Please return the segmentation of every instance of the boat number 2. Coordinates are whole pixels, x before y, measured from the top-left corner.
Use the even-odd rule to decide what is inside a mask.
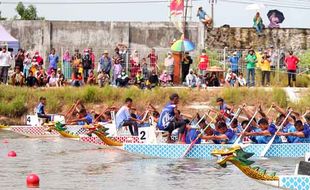
[[[140,140],[146,140],[145,136],[146,134],[146,132],[145,131],[141,131],[140,133],[141,137]]]

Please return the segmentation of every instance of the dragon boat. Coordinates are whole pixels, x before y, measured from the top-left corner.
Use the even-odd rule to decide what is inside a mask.
[[[97,137],[106,144],[110,146],[115,146],[126,151],[131,153],[138,154],[151,157],[164,158],[174,158],[172,159],[182,158],[185,151],[189,148],[190,144],[171,144],[165,143],[163,137],[157,135],[155,131],[150,127],[148,128],[139,128],[139,140],[142,142],[136,143],[127,143],[122,142],[115,138],[111,138],[103,132],[99,130],[94,131]],[[310,152],[310,143],[300,143],[296,144],[292,143],[288,143],[284,144],[272,144],[264,157],[303,157],[305,153]],[[186,155],[186,158],[205,159],[209,159],[209,160],[214,158],[211,154],[214,149],[228,148],[233,145],[210,144],[205,143],[194,145]],[[247,151],[254,152],[253,157],[259,157],[264,150],[266,144],[251,144],[246,147]]]
[[[277,175],[276,172],[267,172],[267,170],[262,168],[258,166],[252,166],[255,162],[249,159],[256,153],[250,153],[245,151],[239,146],[234,146],[234,147],[222,149],[216,149],[211,152],[212,155],[219,158],[217,164],[226,169],[228,161],[229,162],[234,165],[243,173],[247,176],[261,183],[271,186],[284,189],[301,190],[306,190],[310,189],[310,158],[309,160],[310,155],[306,157],[306,161],[302,161],[296,166],[295,174],[291,175]]]

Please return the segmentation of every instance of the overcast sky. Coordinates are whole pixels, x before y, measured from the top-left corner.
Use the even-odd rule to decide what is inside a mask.
[[[48,5],[36,4],[39,16],[43,16],[48,20],[76,20],[99,21],[169,21],[169,14],[168,1],[167,3],[133,4],[101,4],[83,5],[79,4],[71,5],[62,5],[58,4]],[[266,15],[269,9],[277,9],[283,12],[286,18],[281,27],[287,27],[310,28],[310,23],[309,19],[310,15],[310,0],[264,0],[256,2],[263,2],[267,4],[266,8],[261,11],[265,23],[268,24]],[[219,0],[215,7],[215,23],[217,27],[228,23],[231,26],[252,26],[252,19],[255,13],[255,10],[251,11],[244,10],[248,3],[253,1],[249,0],[243,0],[239,1],[235,0]],[[16,0],[3,0],[0,8],[3,16],[11,18],[16,14],[15,8],[17,4],[8,4],[5,2],[16,2]],[[198,21],[195,15],[196,15],[196,8],[202,5],[209,15],[210,12],[209,0],[199,0],[193,2],[193,21]],[[108,1],[112,2],[119,1],[132,1],[130,0],[52,0],[33,0],[30,2],[67,2],[78,1],[89,2]],[[293,6],[296,8],[289,8],[286,6]],[[269,5],[282,5],[283,7]],[[134,1],[142,1],[140,0],[131,0]]]

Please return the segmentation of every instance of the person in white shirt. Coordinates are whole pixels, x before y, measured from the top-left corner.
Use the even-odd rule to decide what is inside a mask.
[[[242,87],[245,86],[246,86],[246,81],[244,77],[243,78],[243,73],[240,73],[237,79],[238,81],[238,85]]]
[[[197,86],[198,79],[196,75],[194,73],[192,69],[190,69],[189,73],[186,77],[186,85],[189,87],[193,88]]]
[[[233,87],[233,85],[234,87],[237,81],[237,75],[230,70],[232,69],[229,69],[226,76],[225,81],[226,84]]]
[[[58,80],[57,76],[54,70],[52,70],[52,72],[47,84],[47,87],[54,87],[58,86],[57,82]]]
[[[1,52],[0,53],[0,83],[2,83],[7,84],[8,80],[8,71],[11,65],[10,62],[13,58],[11,53],[6,51],[8,50],[5,48],[7,47],[3,47]]]

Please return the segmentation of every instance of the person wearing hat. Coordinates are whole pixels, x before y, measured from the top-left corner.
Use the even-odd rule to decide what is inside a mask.
[[[193,70],[194,69],[190,69],[189,73],[186,77],[186,85],[191,88],[193,88],[197,86],[198,78],[195,74]]]
[[[172,81],[173,81],[174,73],[174,58],[172,56],[172,52],[168,52],[167,55],[167,56],[164,61],[164,63],[165,69],[170,76],[171,80]]]
[[[159,80],[161,84],[161,85],[165,87],[165,86],[169,86],[168,85],[171,81],[171,77],[165,69],[161,75],[160,74]]]
[[[255,85],[255,69],[257,61],[257,58],[253,49],[252,49],[250,50],[249,50],[248,54],[245,59],[247,70],[247,83],[248,87],[254,87]]]
[[[66,78],[64,74],[63,74],[61,69],[59,67],[57,70],[57,75],[56,75],[58,80],[57,81],[57,85],[58,87],[65,86],[65,82]]]
[[[295,88],[296,84],[296,76],[297,64],[299,63],[299,59],[294,54],[293,56],[293,51],[289,51],[289,57],[288,55],[285,59],[285,62],[287,70],[288,76],[288,86],[291,87],[292,87],[291,81],[293,81],[293,85]]]
[[[99,73],[101,71],[109,75],[110,78],[110,73],[112,66],[112,59],[109,55],[108,51],[106,50],[105,49],[100,59],[99,58],[99,62],[97,72]]]
[[[231,71],[237,75],[238,75],[239,63],[239,59],[241,59],[237,56],[237,52],[235,52],[234,51],[233,56],[230,57],[229,60],[231,68]]]
[[[189,52],[186,52],[184,57],[183,55],[182,64],[182,82],[186,82],[185,79],[189,72],[191,64],[193,63],[193,61],[190,55],[189,56]]]

